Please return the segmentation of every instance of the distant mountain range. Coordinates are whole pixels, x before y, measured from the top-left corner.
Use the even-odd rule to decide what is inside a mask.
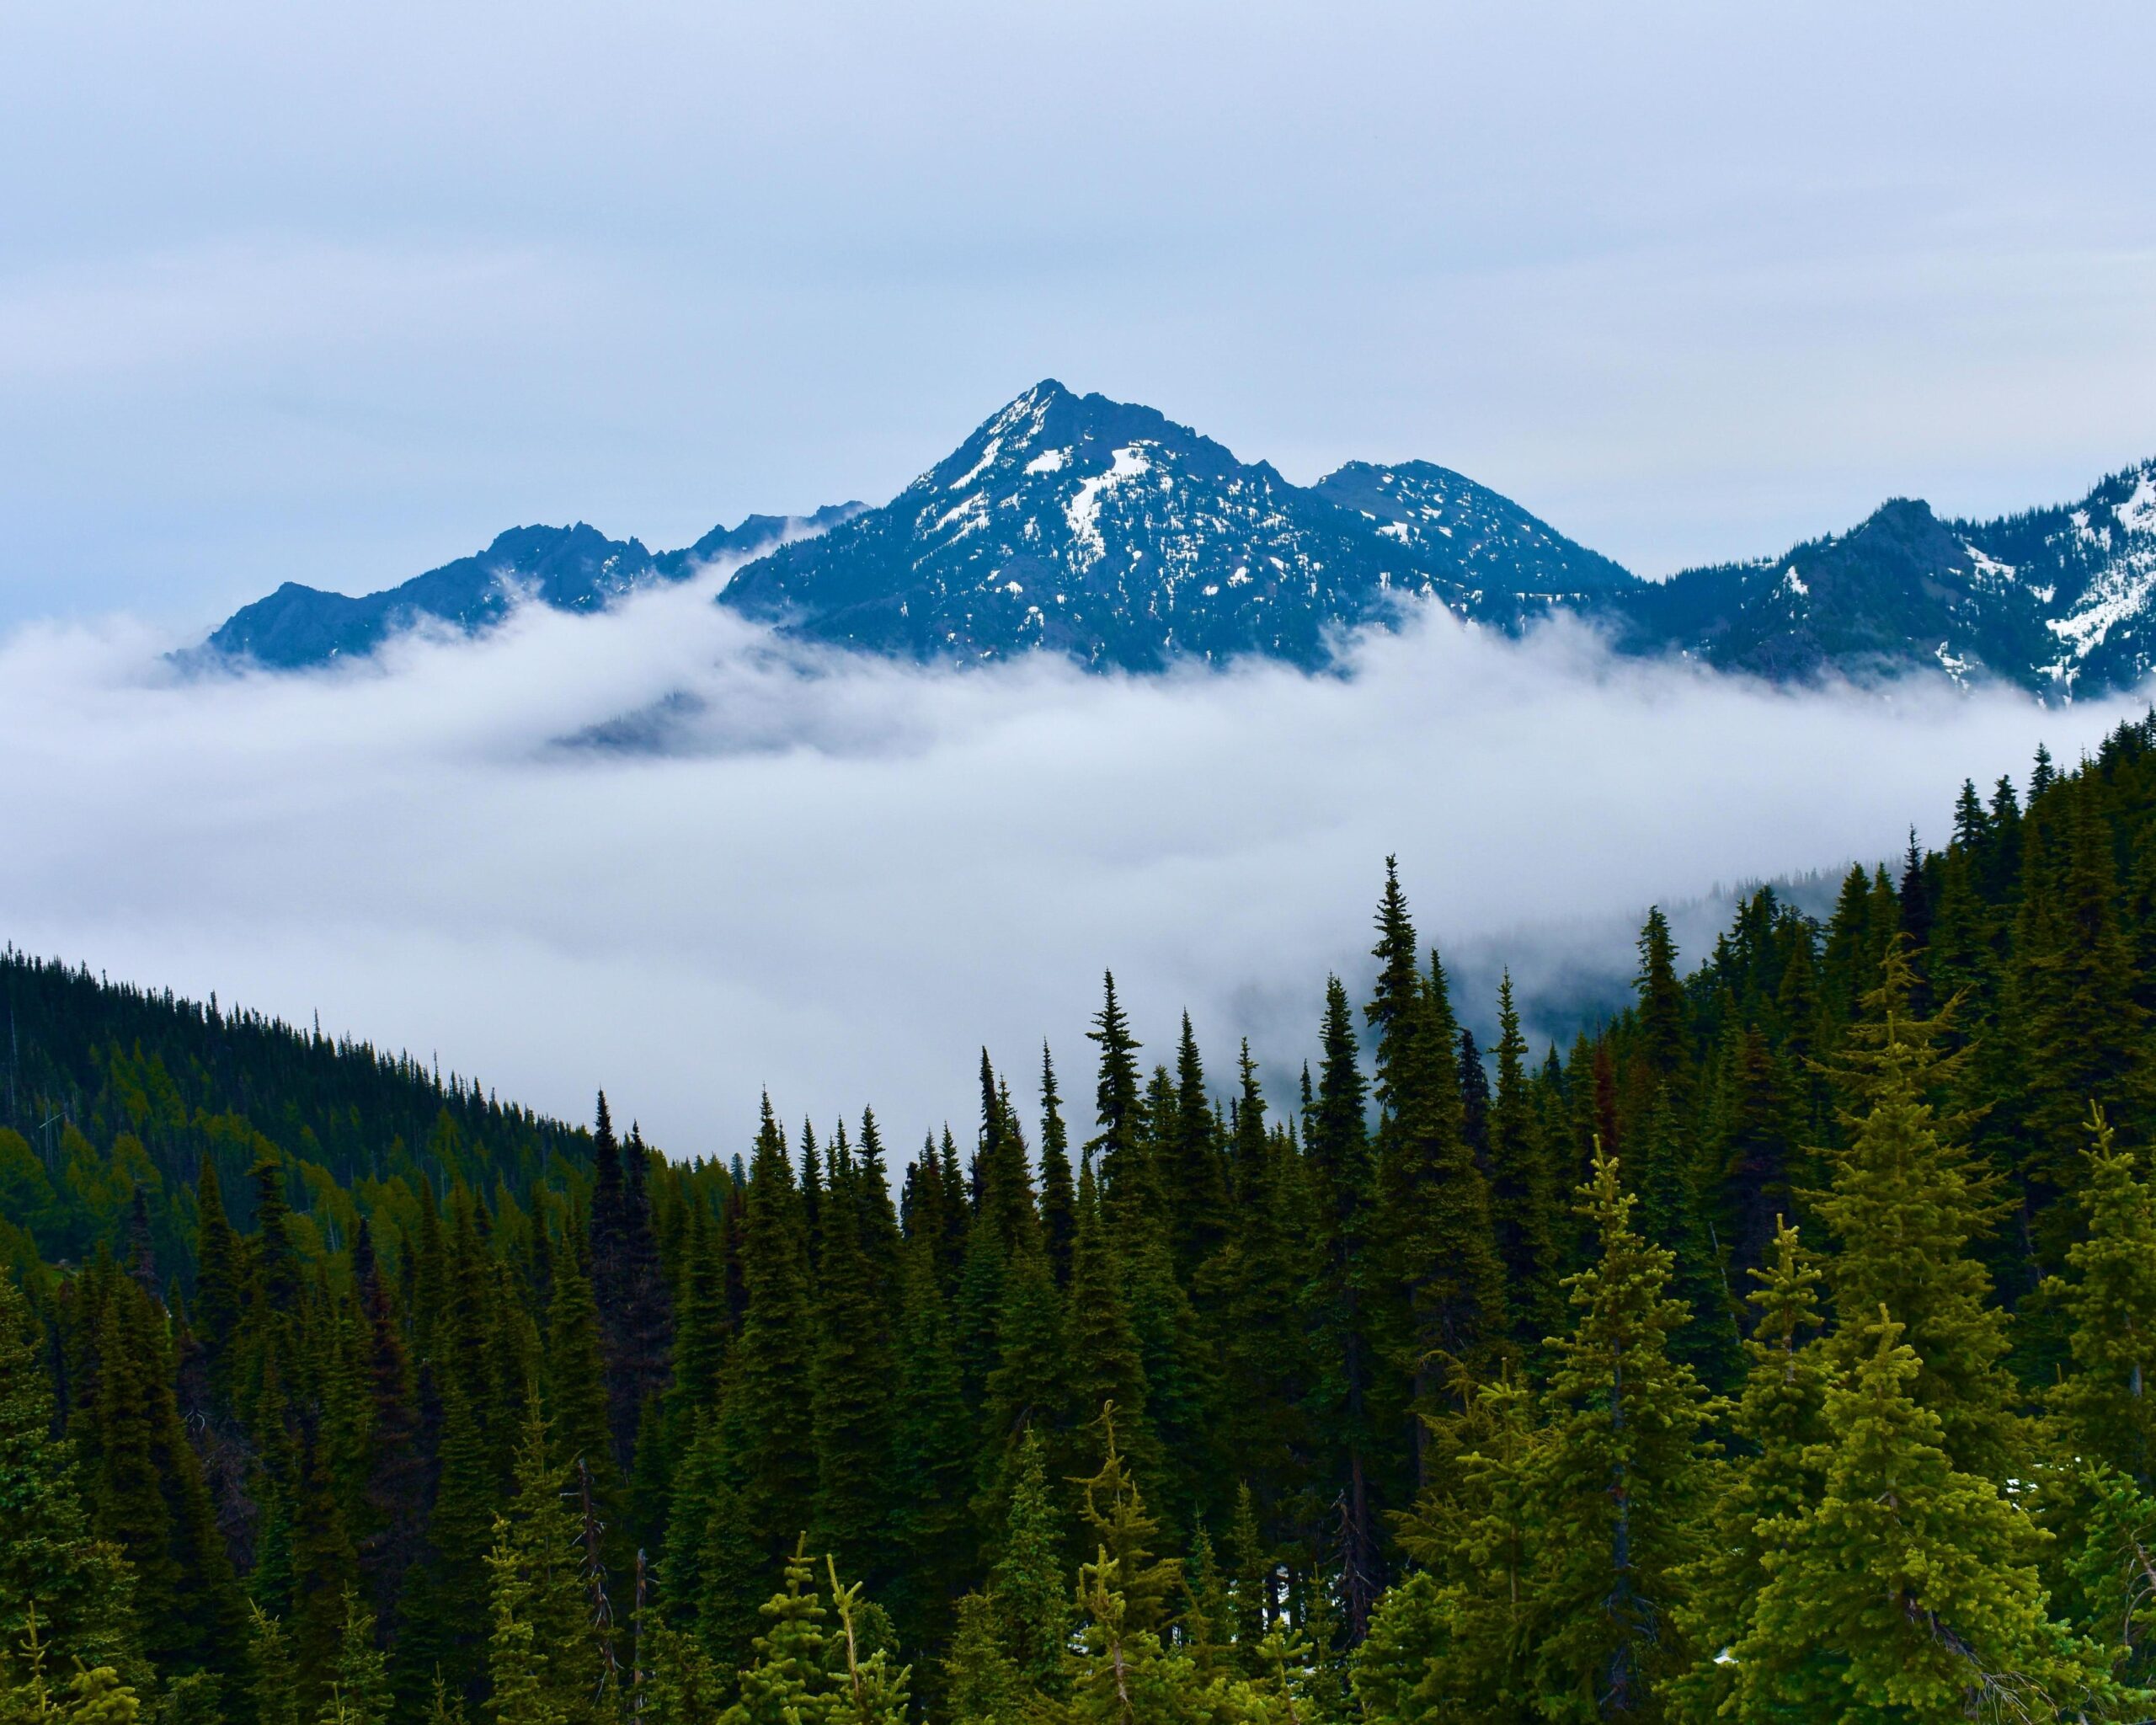
[[[2111,475],[2079,502],[1980,523],[1940,520],[1922,501],[1892,500],[1854,528],[1765,559],[1644,581],[1471,479],[1428,462],[1352,463],[1305,488],[1149,409],[1072,393],[1051,380],[1021,394],[886,506],[837,505],[804,517],[759,517],[658,555],[588,527],[513,529],[481,553],[357,599],[291,584],[237,613],[209,638],[209,656],[295,669],[367,654],[393,632],[429,620],[474,632],[490,627],[523,593],[563,611],[597,611],[640,585],[686,576],[722,557],[740,563],[718,601],[802,638],[883,655],[971,664],[1048,649],[1096,669],[1141,672],[1257,654],[1321,669],[1347,629],[1395,624],[1419,600],[1508,633],[1558,611],[1585,617],[1628,654],[1689,655],[1720,667],[1790,682],[1836,674],[1867,681],[1921,670],[1967,683],[2002,680],[2054,697],[2136,683],[2156,664],[2156,461]]]
[[[751,515],[735,528],[715,527],[689,547],[654,554],[637,540],[615,541],[581,521],[571,527],[526,526],[503,532],[484,551],[437,568],[388,590],[355,598],[287,581],[268,596],[242,608],[211,635],[206,644],[211,655],[294,670],[368,654],[392,634],[429,622],[478,633],[502,619],[518,599],[527,595],[558,611],[598,611],[638,586],[685,579],[713,560],[757,557],[796,537],[822,532],[861,513],[867,505],[851,503],[821,509],[808,517]]]

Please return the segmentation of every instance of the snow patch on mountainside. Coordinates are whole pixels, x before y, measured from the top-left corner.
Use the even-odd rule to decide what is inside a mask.
[[[1089,568],[1106,554],[1106,545],[1098,524],[1102,494],[1119,484],[1151,471],[1150,463],[1141,446],[1129,446],[1115,449],[1109,470],[1083,480],[1065,507],[1065,516],[1075,546],[1072,563],[1081,570]]]
[[[2146,611],[2156,587],[2156,550],[2135,551],[2101,569],[2079,601],[2066,616],[2047,621],[2047,627],[2068,645],[2076,659],[2084,659],[2102,643],[2115,627]]]
[[[1001,448],[1001,436],[992,436],[974,467],[949,483],[946,489],[953,491],[963,489],[994,465]]]

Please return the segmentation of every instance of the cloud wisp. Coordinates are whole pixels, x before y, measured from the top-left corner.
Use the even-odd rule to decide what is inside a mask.
[[[828,1121],[873,1103],[900,1146],[947,1118],[963,1133],[980,1044],[1029,1092],[1045,1037],[1074,1096],[1091,1093],[1084,1023],[1111,966],[1152,1055],[1166,1054],[1186,1007],[1219,1076],[1246,1034],[1280,1102],[1310,1046],[1327,970],[1361,984],[1383,857],[1396,852],[1421,928],[1458,959],[1470,1023],[1487,1023],[1495,964],[1510,959],[1533,992],[1568,973],[1622,977],[1627,932],[1647,904],[1700,899],[1721,884],[1896,853],[1910,824],[1937,837],[1960,780],[2022,772],[2039,739],[2069,760],[2133,703],[2044,710],[2015,694],[1777,691],[1681,666],[1618,661],[1572,627],[1507,644],[1435,618],[1358,644],[1351,677],[1313,679],[1270,665],[1150,680],[1090,677],[1046,660],[958,674],[794,652],[708,602],[718,570],[587,619],[527,606],[485,640],[407,637],[374,663],[322,675],[176,679],[158,667],[164,639],[129,622],[22,629],[0,644],[0,799],[14,814],[0,863],[7,937],[135,980],[226,999],[414,1051],[545,1109],[581,1117],[598,1085],[673,1152],[731,1154],[745,1145],[764,1087],[786,1116]]]

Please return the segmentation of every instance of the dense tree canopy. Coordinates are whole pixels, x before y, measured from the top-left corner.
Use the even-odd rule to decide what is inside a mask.
[[[408,1060],[7,954],[0,1189],[0,1718],[273,1722],[1067,1722],[2143,1719],[2156,1708],[2143,1612],[2156,1579],[2156,724],[2125,726],[2080,767],[1961,795],[1946,847],[1852,870],[1823,923],[1759,889],[1689,973],[1658,910],[1645,920],[1634,1001],[1565,1050],[1535,1048],[1509,978],[1492,1001],[1462,1001],[1387,863],[1365,998],[1336,977],[1314,991],[1310,1061],[1298,1076],[1181,1033],[1149,1051],[1107,977],[1082,1080],[982,1056],[970,1147],[946,1127],[896,1170],[875,1115],[789,1129],[768,1101],[732,1161],[670,1161],[597,1100],[590,1130],[549,1121]]]

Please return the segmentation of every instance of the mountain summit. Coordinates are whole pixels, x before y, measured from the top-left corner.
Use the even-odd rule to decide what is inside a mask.
[[[1308,489],[1292,485],[1267,462],[1243,463],[1223,446],[1147,408],[1073,393],[1050,379],[1021,394],[894,500],[815,540],[787,546],[742,569],[723,593],[723,602],[813,639],[883,654],[978,662],[1045,647],[1093,667],[1152,671],[1181,658],[1214,663],[1252,653],[1315,667],[1330,657],[1329,637],[1342,628],[1396,618],[1402,595],[1438,599],[1464,615],[1512,622],[1526,607],[1629,585],[1633,578],[1504,499],[1444,469],[1417,463],[1396,470],[1358,462]]]

